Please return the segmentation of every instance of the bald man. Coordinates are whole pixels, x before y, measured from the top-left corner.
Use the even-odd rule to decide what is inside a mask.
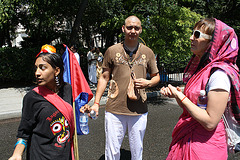
[[[122,26],[122,30],[125,35],[124,41],[109,47],[105,53],[102,68],[103,68],[103,72],[99,79],[95,98],[94,105],[87,110],[94,110],[98,116],[100,99],[110,79],[110,84],[108,94],[108,100],[106,104],[105,121],[105,132],[106,136],[105,157],[106,160],[120,160],[120,150],[123,139],[126,132],[128,129],[128,133],[132,160],[138,160],[142,159],[143,144],[143,140],[146,128],[147,122],[148,107],[146,102],[147,98],[145,88],[155,86],[160,80],[154,54],[152,50],[146,46],[138,42],[139,35],[141,34],[142,30],[141,22],[137,16],[130,16],[125,20],[125,24]],[[148,71],[151,76],[150,80],[145,79]]]

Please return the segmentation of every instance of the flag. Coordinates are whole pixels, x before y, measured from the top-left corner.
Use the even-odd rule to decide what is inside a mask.
[[[64,68],[63,79],[64,81],[69,83],[72,87],[72,92],[73,100],[75,104],[76,125],[77,133],[79,135],[83,135],[82,131],[81,131],[79,123],[80,113],[79,109],[86,104],[92,99],[93,95],[93,94],[88,84],[77,60],[72,51],[65,45],[64,46],[66,49],[63,55],[62,56],[64,64]]]

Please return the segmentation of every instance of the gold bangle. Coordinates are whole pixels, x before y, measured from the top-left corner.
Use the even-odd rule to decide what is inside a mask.
[[[183,102],[184,100],[187,96],[186,96],[180,101]]]

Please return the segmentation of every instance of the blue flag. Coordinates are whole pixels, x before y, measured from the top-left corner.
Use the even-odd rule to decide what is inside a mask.
[[[81,113],[80,113],[79,109],[90,101],[93,96],[93,94],[86,80],[84,75],[76,58],[71,50],[65,45],[66,49],[62,57],[63,58],[64,66],[63,80],[68,83],[72,85],[73,100],[75,103],[75,108],[76,124],[77,134],[79,135],[88,134],[88,131],[87,133],[83,133],[80,128],[80,121],[79,123]]]

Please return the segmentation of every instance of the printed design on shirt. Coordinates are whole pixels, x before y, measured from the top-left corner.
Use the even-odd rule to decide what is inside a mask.
[[[135,61],[134,59],[131,63],[130,61],[131,65],[141,65],[146,66],[146,55],[141,53],[138,55],[139,56],[135,58]],[[121,64],[128,65],[128,62],[129,58],[125,56],[125,54],[120,53],[116,53],[115,58],[115,60],[117,64]]]
[[[116,63],[121,64],[127,64],[126,58],[120,53],[116,53],[115,59]]]
[[[116,81],[112,80],[110,80],[109,88],[108,93],[108,97],[110,98],[114,98],[118,95],[119,91],[119,89]]]
[[[69,139],[70,135],[70,130],[69,132],[70,127],[67,120],[66,120],[64,116],[61,117],[63,118],[60,118],[51,122],[50,126],[52,133],[56,136],[57,134],[57,141],[59,144],[63,144],[64,143]]]
[[[55,118],[60,111],[58,110],[54,112],[51,116],[47,117],[46,121],[47,119],[50,123],[54,117]]]

